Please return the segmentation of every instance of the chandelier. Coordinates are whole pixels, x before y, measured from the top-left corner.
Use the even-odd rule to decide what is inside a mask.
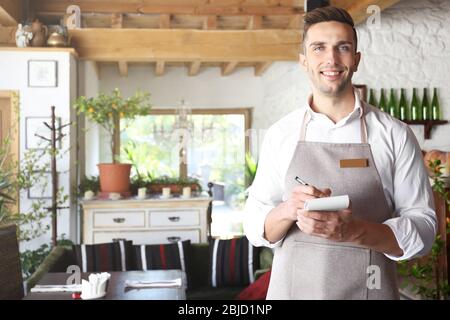
[[[187,105],[184,99],[182,99],[180,103],[180,105],[175,111],[175,116],[176,114],[175,121],[173,127],[174,130],[186,130],[192,133],[193,133],[194,128],[194,124],[191,118],[192,112],[191,108]]]

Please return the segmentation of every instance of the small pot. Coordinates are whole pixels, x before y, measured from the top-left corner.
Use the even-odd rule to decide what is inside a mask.
[[[65,37],[57,32],[53,32],[49,37],[47,41],[47,45],[53,47],[63,47],[67,46],[67,42]]]
[[[98,164],[100,180],[100,187],[102,192],[109,193],[113,192],[118,193],[125,193],[129,192],[130,188],[130,178],[131,164],[113,163],[105,164],[107,163],[101,163],[103,164]]]

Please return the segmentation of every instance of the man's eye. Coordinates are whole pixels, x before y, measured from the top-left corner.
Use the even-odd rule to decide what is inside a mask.
[[[341,46],[338,48],[342,51],[349,51],[350,49],[350,47],[348,46]]]
[[[325,48],[323,46],[320,46],[316,47],[312,50],[315,52],[319,52],[323,50]]]

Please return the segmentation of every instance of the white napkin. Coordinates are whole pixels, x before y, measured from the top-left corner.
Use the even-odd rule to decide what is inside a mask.
[[[340,196],[320,198],[308,200],[305,201],[304,206],[304,211],[336,211],[345,209],[349,207],[350,202],[348,194],[343,196]]]
[[[81,297],[83,299],[94,299],[102,297],[106,294],[106,285],[111,275],[108,273],[104,272],[98,274],[94,273],[89,275],[89,282],[83,279],[81,286],[82,290]]]
[[[176,278],[178,279],[168,280],[149,281],[133,280],[127,280],[125,281],[125,285],[126,287],[139,288],[170,288],[174,287],[178,288],[182,286],[182,279],[180,278]]]
[[[29,291],[38,293],[53,292],[80,292],[81,290],[81,285],[77,284],[74,284],[70,285],[36,285]]]

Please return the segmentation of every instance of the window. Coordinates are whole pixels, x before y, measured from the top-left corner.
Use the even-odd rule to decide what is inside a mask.
[[[224,190],[221,201],[214,201],[213,220],[215,212],[226,212],[231,219],[230,211],[237,213],[244,207],[246,183],[245,178],[245,155],[249,147],[246,133],[250,128],[251,109],[193,109],[188,118],[188,133],[184,136],[186,157],[183,158],[183,150],[180,145],[180,131],[177,126],[177,116],[174,109],[153,109],[150,115],[138,118],[127,128],[121,133],[121,155],[122,161],[130,161],[130,154],[140,175],[148,175],[154,178],[164,176],[179,177],[181,172],[186,172],[188,176],[198,178],[206,191],[208,182],[214,182],[222,186]],[[136,174],[135,170],[132,174]]]

